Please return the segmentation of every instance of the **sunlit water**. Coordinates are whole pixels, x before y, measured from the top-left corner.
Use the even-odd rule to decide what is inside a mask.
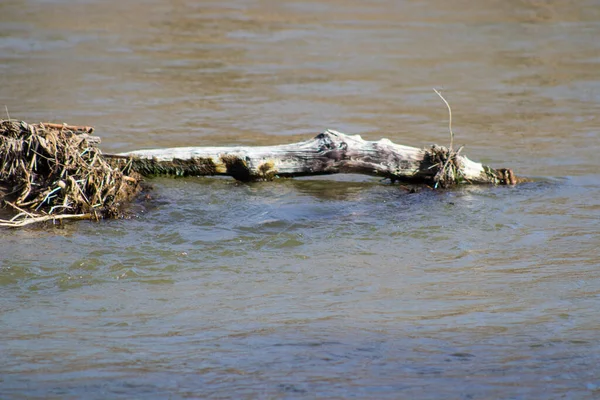
[[[225,178],[153,179],[152,198],[131,206],[137,216],[129,220],[71,223],[59,228],[0,230],[0,398],[386,398],[463,399],[596,398],[600,396],[600,181],[598,175],[600,88],[600,5],[591,1],[332,1],[328,2],[252,1],[4,1],[0,2],[0,105],[15,119],[94,125],[107,153],[166,146],[290,143],[332,128],[374,140],[383,137],[411,146],[448,143],[447,109],[431,88],[441,88],[452,106],[456,140],[470,157],[535,179],[518,187],[480,187],[411,193],[395,185],[358,175],[243,184]]]

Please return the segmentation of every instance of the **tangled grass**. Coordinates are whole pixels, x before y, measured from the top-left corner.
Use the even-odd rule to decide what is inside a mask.
[[[3,206],[11,209],[17,214],[9,220],[0,220],[0,226],[18,227],[38,222],[68,219],[87,219],[116,218],[122,215],[122,205],[132,200],[141,190],[141,177],[131,169],[127,162],[114,167],[102,154],[96,146],[100,139],[91,135],[93,128],[53,124],[31,124],[15,120],[0,120],[0,198]]]

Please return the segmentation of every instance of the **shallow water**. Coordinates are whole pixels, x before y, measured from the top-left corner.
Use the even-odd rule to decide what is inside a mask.
[[[456,140],[470,158],[499,167],[510,167],[535,181],[515,187],[481,187],[409,193],[397,186],[362,176],[338,176],[248,184],[213,178],[154,179],[153,200],[133,205],[137,218],[97,223],[79,222],[54,229],[0,230],[0,393],[2,398],[467,398],[595,398],[600,396],[600,228],[600,180],[597,176],[600,42],[600,4],[592,1],[348,1],[310,2],[233,0],[216,2],[170,1],[4,1],[0,5],[0,105],[6,105],[11,116],[31,122],[48,120],[95,126],[107,153],[168,146],[289,143],[329,128],[413,146],[447,143],[447,110],[431,88],[440,87],[452,106]]]

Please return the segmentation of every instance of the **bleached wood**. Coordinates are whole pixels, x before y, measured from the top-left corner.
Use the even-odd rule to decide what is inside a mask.
[[[132,160],[133,167],[143,173],[150,175],[162,174],[193,175],[228,175],[243,181],[271,179],[275,177],[289,177],[341,173],[357,173],[389,178],[393,180],[418,183],[437,183],[441,175],[437,173],[448,164],[440,160],[439,154],[455,157],[455,181],[450,183],[513,183],[502,181],[502,170],[497,171],[439,146],[433,146],[429,149],[422,149],[396,144],[387,139],[376,141],[365,141],[358,135],[349,135],[332,130],[328,130],[309,140],[292,144],[268,146],[200,147],[188,147],[142,150],[118,154],[117,156]]]

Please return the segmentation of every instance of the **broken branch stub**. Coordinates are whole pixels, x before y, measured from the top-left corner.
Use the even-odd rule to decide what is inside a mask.
[[[353,173],[377,176],[408,183],[424,183],[444,187],[462,183],[481,184],[516,184],[516,178],[510,169],[494,169],[473,161],[451,149],[435,145],[428,149],[422,149],[396,144],[387,139],[376,141],[365,141],[358,135],[349,135],[332,130],[327,130],[312,139],[302,142],[284,145],[249,147],[188,147],[134,151],[113,156],[105,155],[121,163],[131,163],[131,168],[144,175],[174,175],[181,176],[226,175],[242,181],[270,180],[276,177],[291,177],[343,173]]]

